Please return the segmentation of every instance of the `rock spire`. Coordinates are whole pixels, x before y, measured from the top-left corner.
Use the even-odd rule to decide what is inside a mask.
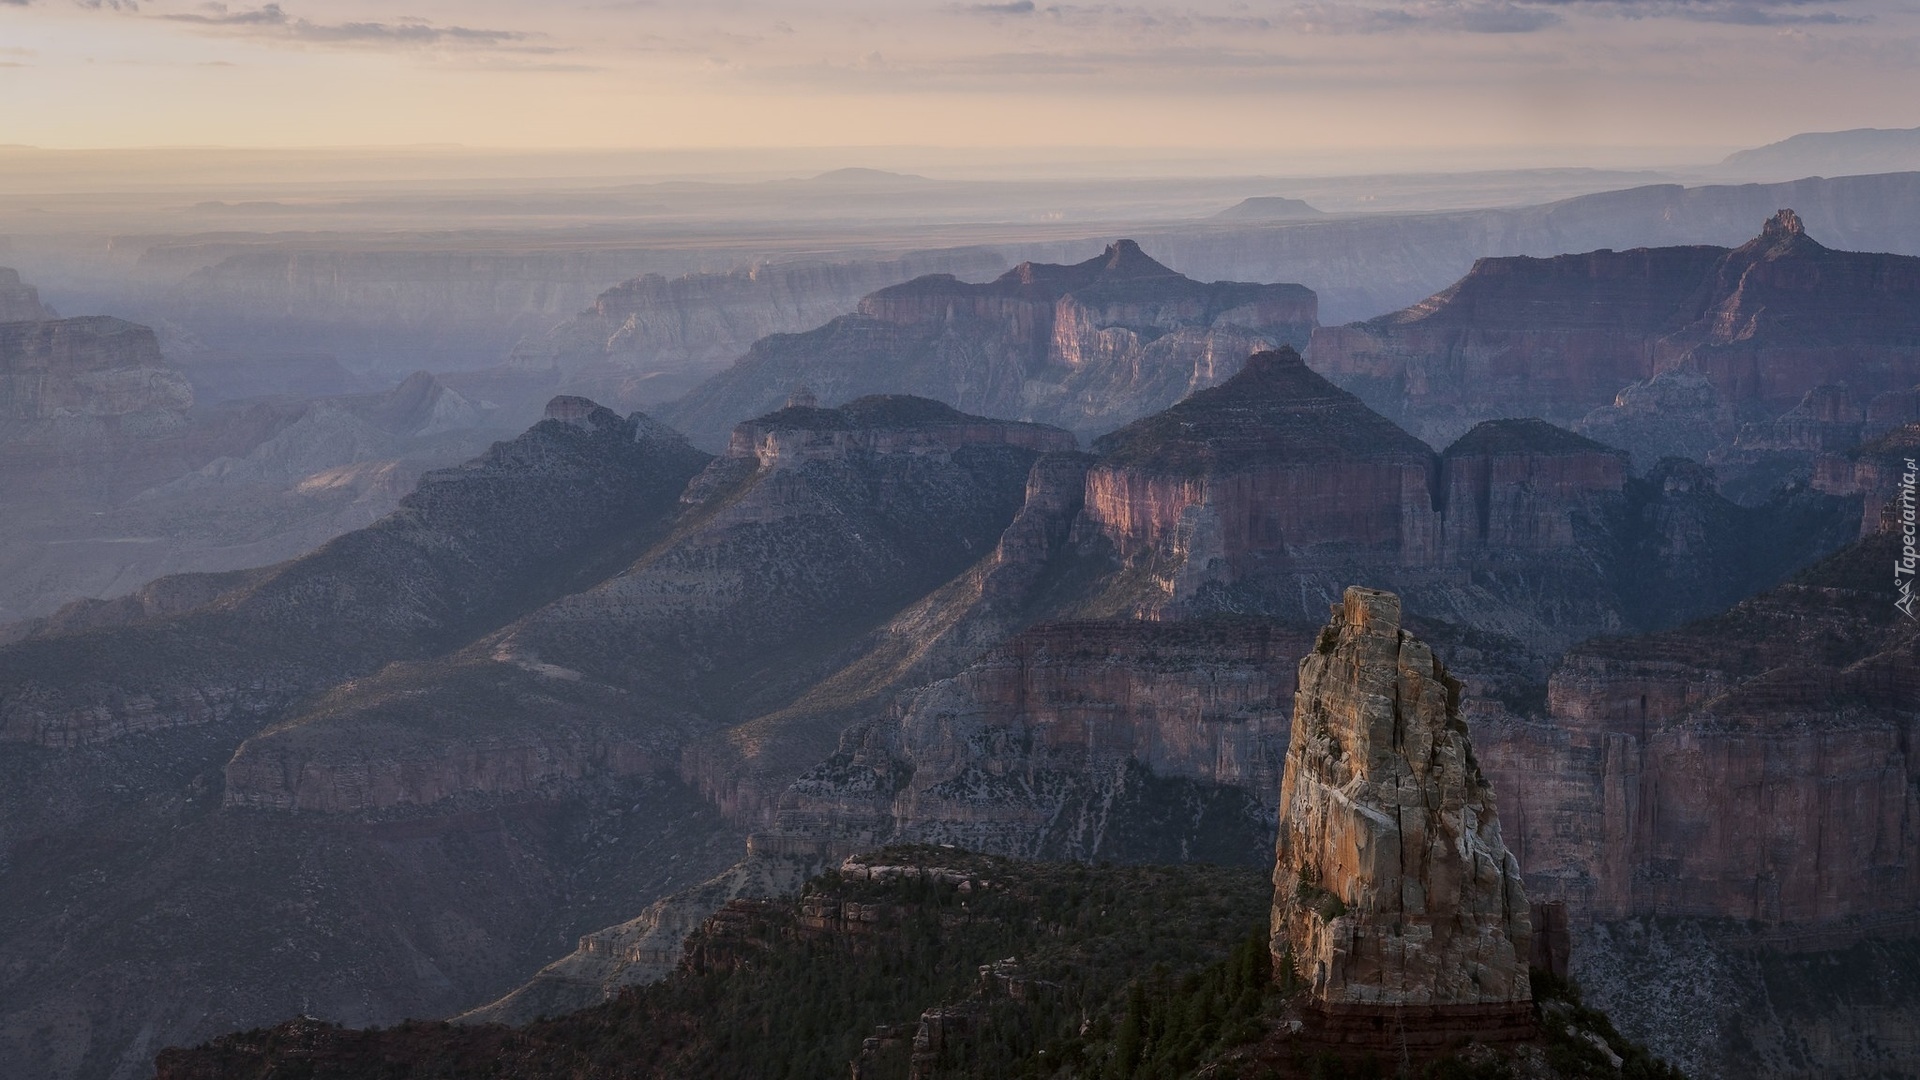
[[[1502,840],[1491,788],[1479,770],[1459,708],[1460,686],[1424,643],[1401,628],[1401,600],[1391,593],[1350,586],[1314,649],[1301,663],[1293,724],[1282,785],[1271,943],[1279,971],[1290,965],[1317,1007],[1334,1017],[1389,1014],[1407,1026],[1447,1027],[1473,1016],[1476,1035],[1491,1028],[1528,1027],[1529,909],[1517,862]]]

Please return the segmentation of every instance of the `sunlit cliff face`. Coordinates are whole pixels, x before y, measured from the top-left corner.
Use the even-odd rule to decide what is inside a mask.
[[[275,3],[169,0],[0,0],[0,142],[50,146],[463,144],[497,146],[1063,146],[1207,149],[1331,166],[1657,163],[1818,128],[1911,125],[1920,12],[1891,0],[1376,0],[1360,3],[1204,1],[1107,4],[851,0],[797,6],[764,0],[582,0],[554,5],[511,0],[285,0]]]

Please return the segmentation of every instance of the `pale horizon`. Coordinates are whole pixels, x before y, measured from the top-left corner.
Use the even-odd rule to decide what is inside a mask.
[[[178,0],[0,0],[0,100],[0,144],[57,151],[174,149],[539,154],[755,154],[897,169],[948,157],[1062,164],[1160,156],[1284,176],[1358,171],[1543,167],[1643,168],[1709,164],[1728,152],[1807,132],[1919,124],[1920,13],[1912,4],[1759,0],[1448,0],[1353,4],[832,3],[804,11],[747,0],[723,4],[478,2],[213,4]]]

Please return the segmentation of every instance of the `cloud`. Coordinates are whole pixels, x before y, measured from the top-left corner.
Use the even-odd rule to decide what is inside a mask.
[[[1012,0],[1012,2],[1000,3],[980,3],[967,5],[960,10],[979,14],[1002,15],[1011,15],[1032,14],[1037,10],[1033,0]]]
[[[556,52],[554,47],[529,44],[537,36],[526,32],[437,25],[421,19],[401,19],[388,22],[373,21],[317,22],[290,14],[278,3],[268,3],[258,8],[235,10],[222,3],[208,3],[195,13],[175,13],[158,16],[164,20],[264,39],[323,45],[405,48],[442,47],[494,48],[525,52]],[[103,0],[110,4],[124,0]]]
[[[1832,9],[1844,6],[1846,1],[1830,2],[1823,0],[1515,0],[1516,4],[1539,10],[1551,8],[1582,11],[1625,18],[1664,18],[1698,22],[1753,26],[1842,25],[1872,22],[1872,14],[1848,14]]]
[[[1563,25],[1567,14],[1587,14],[1634,19],[1674,19],[1697,22],[1758,26],[1844,25],[1871,21],[1871,15],[1842,13],[1833,9],[1846,1],[1817,0],[1407,0],[1395,3],[1354,4],[1328,1],[1295,4],[1286,17],[1300,32],[1366,34],[1422,30],[1447,30],[1478,34],[1527,33]]]
[[[1451,31],[1478,34],[1506,34],[1538,31],[1562,24],[1565,19],[1548,5],[1521,0],[1422,0],[1418,2],[1389,5],[1364,5],[1330,2],[1295,5],[1286,19],[1298,33],[1373,34],[1423,30]]]

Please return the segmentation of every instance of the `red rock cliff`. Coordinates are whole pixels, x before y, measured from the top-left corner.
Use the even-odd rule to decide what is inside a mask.
[[[1506,820],[1535,894],[1569,901],[1577,917],[1606,920],[1635,915],[1685,915],[1750,920],[1792,931],[1913,919],[1920,888],[1920,770],[1919,660],[1914,625],[1892,609],[1892,537],[1883,534],[1855,546],[1797,580],[1707,620],[1651,637],[1595,640],[1570,652],[1551,680],[1548,719],[1494,722],[1477,742],[1489,772],[1509,795]]]

